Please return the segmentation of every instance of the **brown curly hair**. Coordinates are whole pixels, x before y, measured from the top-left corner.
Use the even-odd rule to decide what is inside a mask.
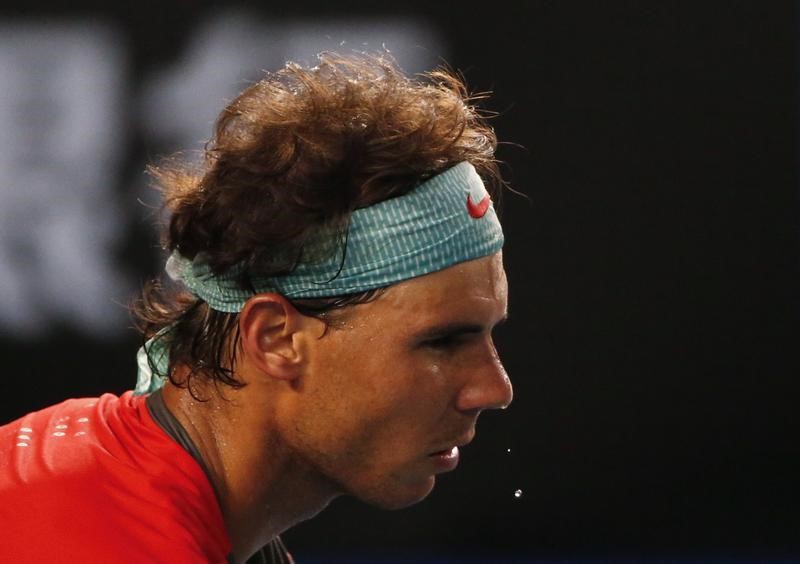
[[[350,212],[408,192],[426,179],[464,160],[473,164],[496,200],[502,182],[494,155],[497,143],[493,130],[473,104],[483,96],[470,96],[462,80],[444,68],[414,77],[406,76],[389,56],[381,55],[342,55],[322,53],[318,65],[310,69],[291,63],[247,88],[222,111],[199,166],[180,164],[174,159],[148,169],[161,190],[170,216],[162,246],[191,260],[200,252],[205,262],[218,274],[240,265],[251,276],[274,276],[289,273],[302,258],[309,237],[330,229],[330,240],[342,245]],[[169,376],[175,385],[190,385],[173,379],[174,366],[187,365],[190,375],[200,375],[234,387],[242,386],[233,373],[235,355],[230,353],[238,339],[238,314],[219,313],[188,292],[152,281],[144,289],[142,297],[131,309],[145,340],[157,335],[168,340],[170,353]],[[323,318],[350,305],[373,299],[380,290],[354,295],[292,301],[301,313]],[[247,278],[241,279],[242,287],[248,288]]]

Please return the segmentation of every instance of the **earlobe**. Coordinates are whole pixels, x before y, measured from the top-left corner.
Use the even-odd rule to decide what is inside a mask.
[[[248,362],[265,375],[282,380],[292,380],[298,377],[305,361],[301,333],[307,330],[305,319],[283,296],[274,293],[256,294],[249,299],[240,313],[239,322],[241,349]]]

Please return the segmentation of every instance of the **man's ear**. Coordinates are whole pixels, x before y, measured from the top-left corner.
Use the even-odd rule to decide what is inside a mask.
[[[256,294],[248,300],[239,314],[240,341],[243,351],[252,364],[263,373],[277,379],[290,380],[299,376],[302,366],[306,360],[306,340],[312,337],[313,332],[320,333],[318,326],[322,321],[304,316],[298,312],[286,298],[276,293]]]

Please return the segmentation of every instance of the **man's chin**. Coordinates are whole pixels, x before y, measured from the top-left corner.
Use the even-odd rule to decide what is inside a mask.
[[[435,484],[435,476],[430,476],[429,478],[414,483],[398,484],[383,487],[378,491],[354,494],[360,500],[371,505],[387,510],[396,510],[405,508],[420,502],[430,494]]]

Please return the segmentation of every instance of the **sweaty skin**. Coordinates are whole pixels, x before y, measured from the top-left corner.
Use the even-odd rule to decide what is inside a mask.
[[[162,394],[168,407],[189,432],[210,469],[237,561],[242,561],[287,528],[318,513],[335,497],[346,494],[385,508],[400,508],[424,499],[433,488],[436,474],[453,468],[458,455],[443,464],[441,454],[472,441],[478,416],[483,409],[504,408],[512,401],[512,387],[493,345],[491,331],[507,314],[507,286],[501,252],[390,286],[374,301],[347,308],[342,318],[326,326],[322,321],[299,314],[281,295],[259,294],[250,299],[240,314],[241,343],[236,353],[236,376],[247,385],[239,390],[192,385],[207,401],[198,403],[186,390],[167,383]]]

